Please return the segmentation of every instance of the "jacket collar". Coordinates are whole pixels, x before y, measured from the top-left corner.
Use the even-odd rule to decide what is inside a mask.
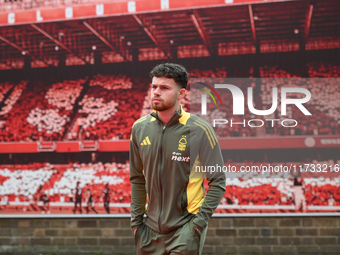
[[[178,110],[176,110],[173,116],[170,120],[166,126],[168,127],[173,125],[177,123],[180,118],[181,118],[183,113],[185,113],[184,109],[183,111],[181,104],[180,107]],[[151,116],[157,119],[160,123],[164,124],[160,119],[158,115],[156,110],[152,110],[154,111],[151,114]]]

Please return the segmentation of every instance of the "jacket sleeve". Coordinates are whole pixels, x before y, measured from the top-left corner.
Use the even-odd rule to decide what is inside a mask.
[[[206,172],[206,177],[208,181],[209,188],[206,195],[205,199],[193,222],[195,226],[202,232],[219,204],[224,194],[226,189],[226,185],[225,174],[222,170],[224,165],[224,161],[218,141],[214,131],[208,123],[204,121],[205,125],[204,126],[203,131],[200,136],[199,157],[201,165],[206,167],[212,171]]]
[[[134,229],[143,223],[143,216],[145,212],[146,201],[146,197],[145,178],[143,172],[143,166],[141,158],[139,153],[138,146],[136,140],[136,132],[135,128],[132,128],[131,136],[130,141],[130,151],[129,155],[130,167],[131,196],[131,228]]]

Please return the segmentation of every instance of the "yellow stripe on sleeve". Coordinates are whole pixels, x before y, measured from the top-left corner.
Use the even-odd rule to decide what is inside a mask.
[[[214,132],[211,128],[211,126],[203,121],[201,120],[197,120],[197,122],[203,125],[208,129],[210,136],[211,136],[214,143],[215,146],[217,142],[216,136],[215,138]],[[214,140],[216,139],[216,141]]]
[[[187,188],[187,209],[189,213],[195,214],[198,212],[204,201],[204,190],[203,186],[204,178],[204,173],[200,173],[195,171],[196,167],[201,165],[201,163],[198,155],[195,160],[194,164],[189,177],[189,182]]]
[[[205,132],[211,145],[212,149],[214,148],[214,145],[212,141],[209,133],[205,127],[200,124],[196,122],[194,122],[194,124],[202,128]]]

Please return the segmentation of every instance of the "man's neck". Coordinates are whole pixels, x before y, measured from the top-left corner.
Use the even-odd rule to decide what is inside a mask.
[[[157,111],[157,114],[160,119],[163,123],[165,125],[169,124],[168,123],[174,115],[175,113],[175,111],[180,110],[180,105],[176,105],[178,106],[172,108],[165,111]]]

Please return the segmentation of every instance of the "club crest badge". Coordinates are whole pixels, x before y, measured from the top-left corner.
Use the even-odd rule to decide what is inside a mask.
[[[182,135],[182,137],[179,141],[179,143],[178,150],[183,151],[185,151],[187,142],[186,137],[185,135]]]

